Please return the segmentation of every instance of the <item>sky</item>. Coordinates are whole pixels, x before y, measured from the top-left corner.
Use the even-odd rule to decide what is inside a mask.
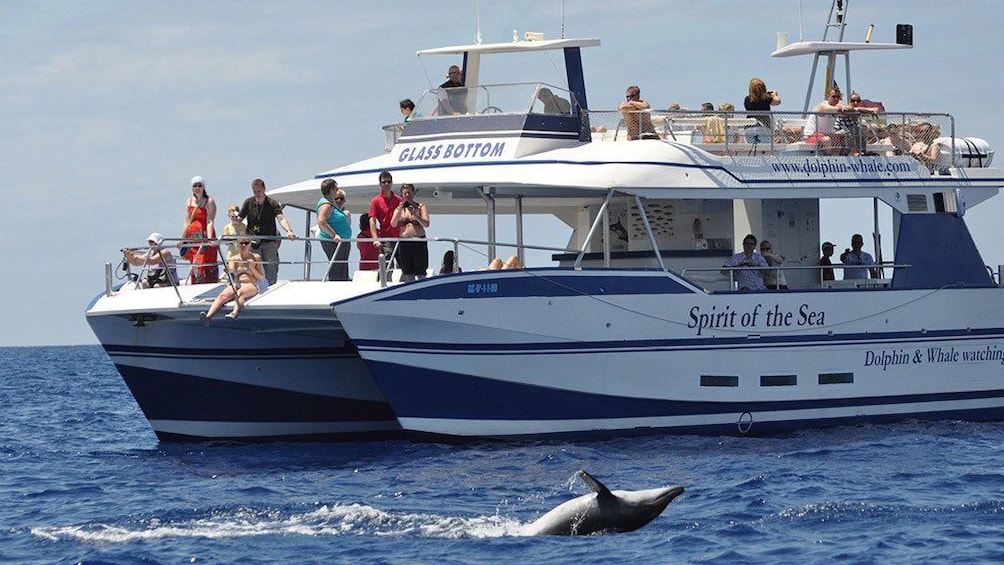
[[[478,28],[476,0],[366,1],[37,1],[5,0],[0,3],[0,184],[10,242],[0,247],[0,293],[5,299],[0,346],[96,344],[83,316],[88,303],[104,289],[104,263],[118,264],[120,247],[142,244],[150,231],[179,236],[192,175],[202,175],[220,208],[216,221],[225,223],[225,207],[250,196],[250,180],[261,176],[272,189],[310,178],[315,174],[381,153],[384,125],[399,121],[398,99],[419,99],[424,90],[440,83],[451,60],[416,57],[417,50],[473,42]],[[812,62],[805,58],[771,59],[778,30],[792,38],[820,39],[831,1],[803,0],[801,35],[798,0],[750,3],[738,0],[565,0],[564,23],[566,37],[599,37],[603,46],[582,52],[591,108],[614,109],[627,84],[640,84],[644,97],[659,109],[673,102],[697,109],[703,101],[742,103],[750,77],[759,76],[783,97],[779,110],[800,111]],[[849,0],[847,38],[863,40],[869,24],[877,25],[871,41],[894,42],[896,23],[913,23],[915,49],[860,55],[852,60],[853,86],[867,98],[881,100],[889,111],[950,112],[960,135],[985,138],[996,150],[1004,141],[1000,94],[1004,89],[1004,74],[998,26],[1004,21],[1004,1]],[[510,41],[514,29],[559,36],[561,3],[557,0],[481,0],[480,29],[485,42]],[[1000,219],[1004,214],[1004,196],[969,209],[966,218],[987,265],[1004,264]],[[841,245],[853,232],[871,233],[871,203],[829,205],[822,213],[822,236]],[[436,221],[434,209],[430,236],[485,238],[484,224],[476,219]],[[538,217],[528,224],[527,242],[564,246],[569,233],[553,220]],[[297,233],[304,234],[304,213],[287,212]]]

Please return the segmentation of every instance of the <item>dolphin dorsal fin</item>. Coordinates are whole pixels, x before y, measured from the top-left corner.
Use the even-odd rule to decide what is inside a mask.
[[[585,471],[580,469],[579,473],[580,477],[588,484],[590,488],[594,491],[601,497],[613,497],[613,496],[609,489],[597,479]]]

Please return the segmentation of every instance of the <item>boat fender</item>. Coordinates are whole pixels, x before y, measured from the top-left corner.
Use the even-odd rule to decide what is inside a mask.
[[[964,168],[986,168],[990,167],[994,155],[994,151],[986,140],[973,137],[965,137],[963,138],[954,138],[954,149],[956,166]],[[951,164],[951,158],[953,139],[948,137],[935,140],[940,146],[939,156],[935,164],[936,169],[948,168]]]

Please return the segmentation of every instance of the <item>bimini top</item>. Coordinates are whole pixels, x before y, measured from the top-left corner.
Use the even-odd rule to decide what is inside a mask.
[[[600,46],[600,41],[597,37],[587,39],[563,39],[528,41],[518,41],[506,43],[475,44],[437,48],[417,51],[418,56],[431,55],[452,55],[468,53],[473,54],[495,54],[554,50],[568,48]]]

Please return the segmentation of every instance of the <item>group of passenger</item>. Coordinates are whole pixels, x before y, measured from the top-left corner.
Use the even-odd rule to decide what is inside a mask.
[[[836,85],[828,93],[827,98],[813,107],[803,127],[791,132],[779,132],[775,137],[773,120],[766,112],[781,104],[781,98],[777,90],[769,90],[762,78],[754,77],[749,82],[748,93],[744,99],[744,110],[757,113],[746,115],[752,122],[740,127],[728,126],[722,114],[735,111],[735,106],[728,101],[717,106],[717,114],[714,103],[703,102],[700,111],[705,114],[704,123],[694,127],[695,141],[710,143],[738,142],[744,137],[746,142],[753,145],[768,143],[777,137],[787,141],[799,140],[819,147],[832,154],[860,154],[865,152],[866,132],[861,129],[860,116],[866,114],[873,115],[883,113],[885,109],[882,103],[864,99],[856,92],[852,92],[848,104],[842,104],[843,95]],[[618,106],[627,129],[629,140],[658,138],[650,111],[652,106],[640,97],[640,87],[633,85],[628,87],[625,101]],[[923,148],[915,147],[904,152],[912,153],[922,160],[932,161],[938,158],[938,149],[927,146]],[[669,113],[689,111],[674,102],[668,108]],[[594,131],[606,131],[602,126],[595,126]]]
[[[743,251],[732,256],[723,266],[722,274],[735,281],[737,288],[742,291],[787,290],[788,286],[783,270],[784,257],[774,251],[770,242],[766,240],[760,242],[760,252],[757,253],[757,237],[749,233],[742,241]],[[880,272],[872,255],[862,250],[864,238],[859,234],[854,234],[851,239],[851,247],[845,249],[839,259],[843,267],[843,280],[856,280],[872,278],[880,278]],[[826,240],[821,246],[822,254],[819,260],[821,281],[824,283],[835,280],[832,259],[834,251],[834,244]]]
[[[251,182],[252,194],[241,206],[233,204],[228,207],[227,214],[230,221],[222,230],[227,247],[225,267],[227,285],[218,296],[208,311],[200,316],[206,324],[227,302],[236,301],[234,309],[228,316],[235,317],[239,315],[245,301],[260,292],[260,288],[277,282],[279,261],[278,250],[280,242],[275,223],[281,225],[290,240],[297,237],[282,212],[282,206],[274,199],[265,195],[266,187],[263,179],[257,178]],[[187,197],[181,235],[175,246],[180,256],[192,264],[190,275],[185,282],[189,284],[217,283],[220,279],[218,261],[220,243],[217,239],[215,221],[217,206],[215,199],[209,195],[206,181],[201,175],[191,178],[191,195]],[[164,239],[162,234],[155,232],[148,235],[148,250],[143,253],[130,249],[122,249],[123,257],[128,263],[145,269],[146,276],[137,282],[141,288],[182,285],[177,273],[177,261],[171,250],[163,245]]]
[[[641,98],[641,89],[636,85],[630,85],[625,92],[626,100],[617,107],[622,116],[627,130],[627,140],[648,139],[659,139],[650,112],[651,104]],[[754,77],[749,84],[749,93],[744,100],[744,109],[750,111],[765,112],[782,102],[777,90],[768,90],[765,83],[762,79]],[[694,128],[703,143],[724,143],[729,134],[726,130],[726,120],[720,115],[712,114],[716,107],[710,102],[704,102],[701,106],[701,112],[710,113],[705,118],[705,124]],[[745,127],[745,137],[747,142],[753,144],[769,142],[772,135],[773,123],[769,116],[760,113],[747,116],[755,122]],[[718,106],[718,112],[732,112],[736,107],[727,101]],[[668,108],[669,112],[684,112],[688,110],[673,102]]]

